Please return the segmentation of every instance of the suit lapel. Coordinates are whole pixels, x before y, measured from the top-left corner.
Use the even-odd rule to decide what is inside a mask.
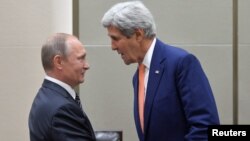
[[[79,107],[79,110],[82,111],[85,121],[86,119],[86,124],[90,130],[91,133],[93,138],[95,138],[94,130],[93,129],[91,123],[86,114],[79,106],[68,92],[64,88],[57,84],[48,80],[44,79],[43,86],[44,87],[46,87],[52,89],[58,93],[60,95],[61,95],[76,105],[76,107]]]
[[[153,104],[154,99],[157,93],[157,91],[162,75],[165,70],[164,69],[163,63],[162,63],[165,59],[166,58],[161,55],[162,53],[162,49],[160,48],[164,47],[160,44],[163,44],[158,40],[157,39],[153,54],[151,62],[149,75],[147,88],[146,95],[144,111],[144,125],[145,123],[144,129],[146,134],[148,126],[151,111]]]
[[[165,59],[164,55],[162,55],[163,49],[165,47],[162,42],[157,39],[156,44],[154,49],[152,58],[150,66],[150,70],[149,75],[147,88],[146,95],[144,111],[144,127],[145,131],[144,132],[146,133],[148,128],[151,110],[153,105],[154,98],[155,98],[159,83],[162,77],[163,72],[167,70],[164,70],[164,66],[163,61],[164,63]],[[138,107],[138,69],[137,69],[133,77],[134,95],[134,116],[136,127],[140,140],[143,140],[144,136],[141,129],[140,125]]]

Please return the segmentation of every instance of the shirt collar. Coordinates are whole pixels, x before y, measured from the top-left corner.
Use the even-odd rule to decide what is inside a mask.
[[[156,42],[156,38],[154,38],[152,43],[151,43],[150,47],[147,52],[144,58],[142,63],[146,66],[147,69],[151,68],[150,67],[151,62],[153,53],[155,46]]]
[[[46,74],[45,79],[46,79],[59,85],[65,89],[73,98],[74,100],[75,98],[76,94],[73,88],[72,90],[72,87],[71,87],[67,84],[59,80],[54,78],[47,75]]]

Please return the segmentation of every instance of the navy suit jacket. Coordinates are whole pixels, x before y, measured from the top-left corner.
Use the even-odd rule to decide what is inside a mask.
[[[86,115],[80,107],[66,90],[57,84],[52,82],[48,80],[44,80],[42,86],[36,96],[34,100],[31,108],[29,117],[29,121],[30,141],[95,141],[95,136],[92,127],[91,123]]]
[[[151,62],[147,87],[144,112],[144,135],[140,127],[138,108],[138,69],[135,73],[133,78],[134,94],[134,117],[137,131],[140,141],[200,141],[207,140],[207,129],[208,125],[215,125],[220,124],[216,105],[212,91],[208,80],[199,62],[195,56],[182,49],[164,44],[164,43],[157,39]]]

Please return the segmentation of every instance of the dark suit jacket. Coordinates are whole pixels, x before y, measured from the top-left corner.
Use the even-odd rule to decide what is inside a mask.
[[[86,115],[68,92],[63,88],[57,84],[47,80],[44,80],[42,86],[36,96],[33,102],[30,112],[29,119],[30,141],[95,141],[95,136],[90,121]]]
[[[137,131],[140,141],[182,141],[186,140],[199,141],[207,140],[207,126],[219,124],[219,118],[215,101],[207,78],[204,73],[200,64],[196,57],[182,49],[170,46],[163,43],[157,39],[151,62],[145,101],[144,118],[144,133],[143,135],[140,126],[138,110],[138,69],[133,77],[134,95],[134,115]]]

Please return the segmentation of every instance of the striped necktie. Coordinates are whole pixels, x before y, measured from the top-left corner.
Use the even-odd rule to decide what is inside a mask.
[[[76,103],[80,106],[81,109],[82,107],[79,95],[77,92],[76,95],[75,99]]]

